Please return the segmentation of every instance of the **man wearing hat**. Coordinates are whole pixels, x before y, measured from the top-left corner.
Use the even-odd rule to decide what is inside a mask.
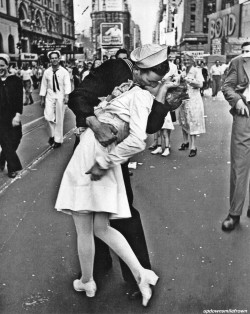
[[[93,108],[100,102],[99,98],[110,95],[114,88],[129,80],[133,80],[134,82],[142,87],[148,86],[155,87],[158,83],[168,71],[169,67],[167,59],[168,51],[167,46],[153,45],[148,44],[134,50],[131,54],[131,61],[127,59],[110,59],[97,68],[85,78],[84,82],[69,95],[69,108],[75,113],[77,126],[80,131],[88,127],[92,129],[96,137],[103,146],[107,146],[116,140],[116,129],[107,124],[101,123],[95,118]],[[123,176],[132,217],[128,219],[118,219],[111,221],[111,226],[115,228],[123,234],[138,258],[143,267],[147,268],[151,268],[147,247],[144,234],[139,212],[133,206],[133,195],[128,168],[128,163],[124,163],[122,167]],[[160,103],[155,100],[148,120],[147,129],[147,133],[151,134],[157,132],[162,126],[164,119],[170,108],[165,102],[165,95],[163,95]],[[112,266],[112,262],[108,248],[104,243],[95,238],[96,246],[94,272],[105,272]],[[138,288],[133,276],[130,271],[124,263],[120,260],[124,279],[130,284],[130,298],[136,298],[139,294]]]
[[[55,148],[60,147],[63,141],[63,125],[65,109],[65,106],[68,102],[68,96],[71,91],[71,85],[69,72],[59,64],[61,56],[60,51],[50,51],[48,54],[48,59],[49,57],[52,66],[45,70],[44,73],[41,84],[40,94],[41,98],[41,106],[45,107],[44,114],[45,118],[48,122],[50,134],[49,140],[49,144]]]
[[[11,178],[15,178],[19,170],[23,169],[22,168],[20,161],[16,153],[17,149],[22,137],[22,128],[20,119],[23,109],[23,87],[22,80],[18,77],[14,75],[9,75],[8,71],[10,60],[9,55],[0,53],[0,58],[0,145],[2,150],[0,156],[0,170],[3,171],[7,161],[8,175]]]

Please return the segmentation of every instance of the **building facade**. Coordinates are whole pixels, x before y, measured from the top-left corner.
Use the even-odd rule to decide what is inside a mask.
[[[130,10],[128,4],[126,0],[92,0],[92,11],[91,15],[92,23],[92,42],[94,43],[95,47],[98,57],[102,57],[102,55],[106,54],[109,56],[113,54],[120,48],[124,48],[129,51],[141,44],[140,35],[140,30],[139,26],[134,23],[131,19],[131,15]]]
[[[36,61],[46,59],[47,52],[52,49],[59,49],[63,54],[68,55],[73,54],[74,40],[74,23],[73,0],[2,0],[1,3],[7,4],[2,8],[0,8],[0,25],[9,24],[10,18],[13,25],[13,27],[9,29],[9,36],[13,36],[15,49],[15,59],[18,56],[19,61]],[[6,47],[6,43],[3,43],[3,51],[9,53],[9,51]],[[1,26],[1,30],[4,29],[6,34],[7,29]]]
[[[242,43],[246,41],[250,41],[250,0],[242,0],[238,1],[234,0],[221,0],[217,2],[217,12],[209,16],[209,50],[210,54],[223,55],[229,60],[241,53],[241,47]]]
[[[208,15],[216,11],[216,0],[177,0],[176,3],[176,15],[175,20],[176,40],[176,44],[180,52],[191,51],[197,58],[202,57],[203,54],[208,52]]]
[[[18,58],[18,51],[17,46],[16,46],[19,40],[18,29],[18,23],[17,8],[15,0],[11,1],[7,0],[2,0],[0,3],[0,52],[8,53],[10,56],[12,60],[14,60]]]
[[[155,30],[153,34],[153,40],[158,43],[173,46],[173,50],[180,54],[186,51],[191,51],[197,59],[202,59],[204,55],[225,55],[229,60],[235,56],[241,53],[241,44],[245,41],[250,41],[250,0],[159,0],[159,9],[157,17],[157,21]]]
[[[171,46],[174,52],[179,55],[186,51],[192,51],[196,58],[202,58],[203,54],[208,52],[208,26],[209,24],[208,15],[216,11],[216,0],[159,0],[159,9],[156,26],[154,33],[154,42]]]

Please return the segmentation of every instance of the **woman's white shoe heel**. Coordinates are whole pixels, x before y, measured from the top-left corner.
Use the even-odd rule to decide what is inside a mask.
[[[152,290],[151,285],[155,286],[159,278],[152,270],[148,270],[146,269],[142,271],[141,275],[141,279],[139,284],[138,285],[142,295],[142,305],[146,307],[148,304],[148,303],[152,296]]]
[[[73,285],[75,291],[80,292],[86,291],[85,292],[87,297],[94,297],[97,289],[95,281],[92,278],[89,282],[85,283],[82,283],[82,281],[77,279],[78,280],[74,280]]]

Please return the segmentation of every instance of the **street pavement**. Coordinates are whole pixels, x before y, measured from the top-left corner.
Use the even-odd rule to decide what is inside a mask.
[[[172,133],[171,155],[167,157],[153,156],[148,149],[132,159],[138,164],[131,177],[135,199],[134,204],[140,211],[146,235],[152,267],[160,278],[149,308],[143,308],[138,300],[128,300],[126,293],[128,288],[122,278],[117,258],[113,256],[114,266],[103,279],[98,281],[98,292],[95,298],[88,298],[82,293],[75,292],[71,286],[79,271],[75,232],[71,217],[55,211],[54,206],[62,174],[71,156],[74,142],[72,131],[75,119],[69,109],[66,115],[65,140],[63,146],[56,150],[48,149],[46,129],[44,125],[33,130],[23,137],[19,153],[27,168],[17,180],[3,179],[7,173],[0,174],[6,187],[0,191],[0,261],[1,265],[0,282],[0,312],[4,314],[30,313],[63,314],[73,313],[92,314],[124,314],[147,313],[185,314],[212,313],[211,310],[250,310],[250,301],[249,297],[250,279],[249,265],[250,221],[246,216],[245,207],[239,228],[230,233],[221,232],[221,223],[228,213],[229,178],[230,162],[229,153],[231,125],[232,121],[227,103],[220,94],[215,101],[208,95],[204,99],[207,133],[197,138],[198,155],[192,159],[188,157],[188,151],[181,152],[177,150],[182,141],[181,129],[177,125]],[[148,145],[153,141],[149,136]]]

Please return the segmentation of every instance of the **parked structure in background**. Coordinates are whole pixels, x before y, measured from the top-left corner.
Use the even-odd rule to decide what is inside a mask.
[[[123,47],[127,50],[130,51],[142,44],[141,43],[140,34],[140,29],[138,25],[134,23],[131,19],[131,15],[129,6],[126,0],[119,0],[115,1],[109,0],[92,0],[92,11],[91,15],[92,23],[92,41],[99,57],[106,55],[110,56],[115,54],[117,50]],[[117,37],[111,35],[107,33],[108,30],[117,27],[121,34],[121,37],[118,41]]]
[[[4,52],[9,54],[12,62],[37,62],[40,56],[42,63],[49,50],[58,49],[65,55],[65,59],[73,58],[74,36],[74,23],[73,0],[67,0],[63,1],[59,0],[44,0],[40,1],[22,0],[2,0],[0,7],[0,52]]]
[[[209,36],[208,40],[209,48],[209,53],[213,54],[222,55],[226,55],[228,61],[241,53],[241,46],[243,42],[250,41],[250,16],[249,12],[250,8],[250,0],[227,0],[222,1],[217,0],[216,9],[216,13],[209,15]]]
[[[208,15],[216,11],[216,0],[168,0],[170,1],[163,0],[159,0],[159,10],[155,30],[153,36],[153,41],[162,44],[167,44],[174,47],[174,51],[180,54],[191,50],[196,58],[202,58],[203,54],[207,52],[208,35]]]
[[[157,21],[153,35],[153,42],[172,46],[174,51],[179,55],[187,51],[191,51],[196,59],[202,59],[208,55],[222,55],[226,56],[228,61],[241,52],[240,48],[242,43],[250,39],[250,17],[249,13],[250,9],[250,0],[159,0],[159,9],[157,17]]]

